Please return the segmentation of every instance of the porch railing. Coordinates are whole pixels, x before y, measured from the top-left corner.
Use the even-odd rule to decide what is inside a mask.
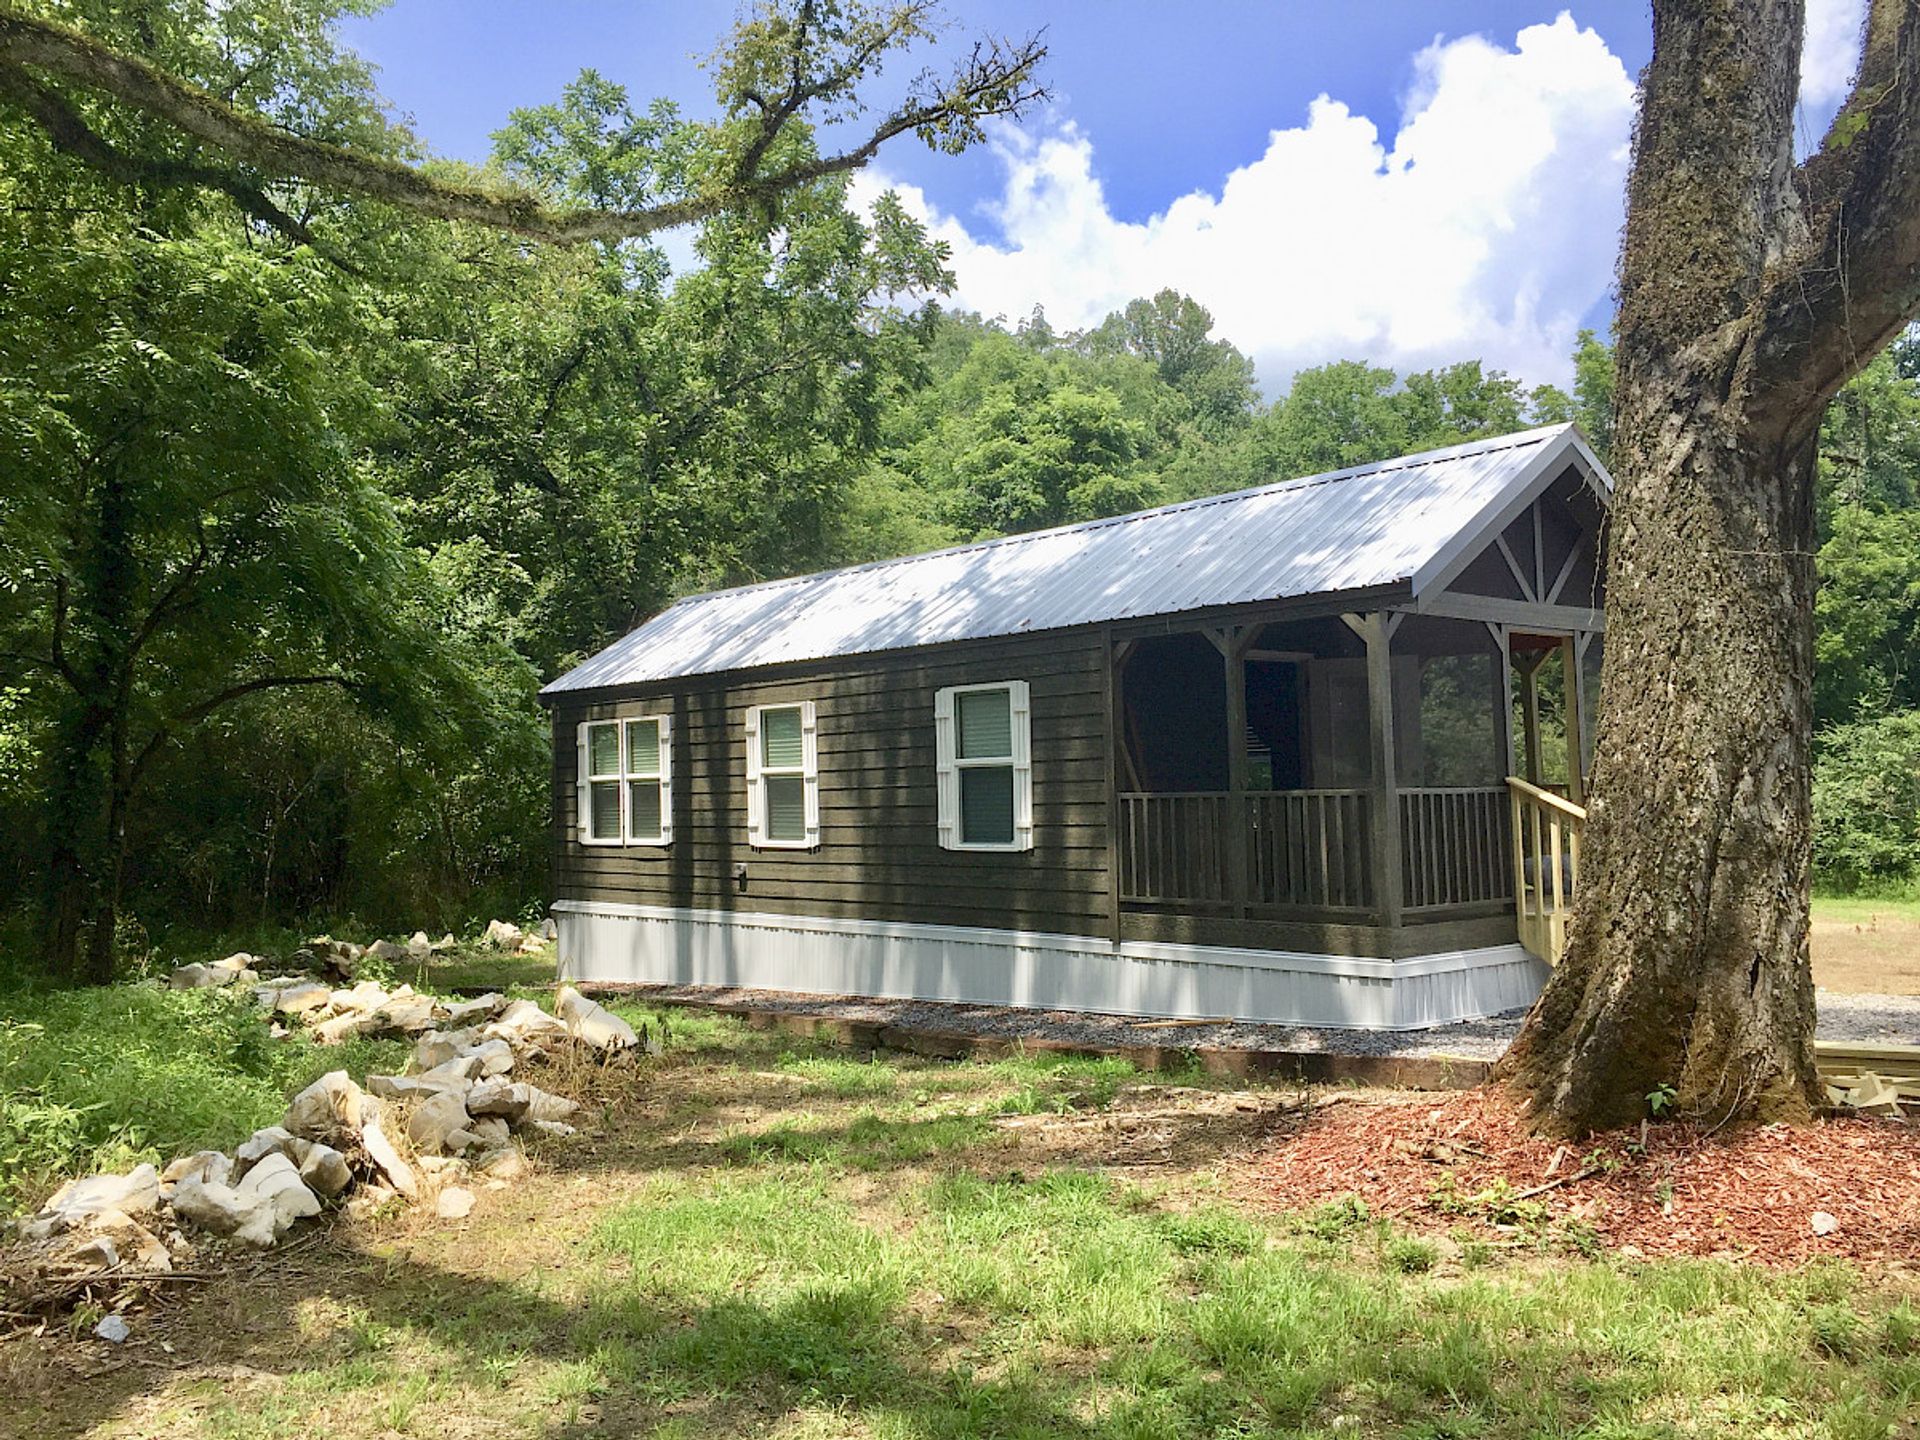
[[[1348,788],[1247,793],[1248,823],[1249,904],[1323,910],[1364,910],[1374,905],[1375,889],[1372,877],[1370,795]]]
[[[1228,791],[1155,794],[1121,794],[1119,848],[1122,900],[1134,902],[1176,902],[1203,907],[1230,904],[1233,892],[1227,825],[1233,796]]]
[[[1244,909],[1251,916],[1301,911],[1355,917],[1371,912],[1380,902],[1373,847],[1373,798],[1367,790],[1346,788],[1246,792],[1122,793],[1118,842],[1121,902],[1138,906],[1171,905],[1216,911]],[[1427,913],[1508,902],[1511,898],[1510,831],[1504,788],[1405,789],[1399,793],[1404,905]],[[1244,883],[1236,884],[1237,857],[1231,826],[1244,825]]]
[[[1504,904],[1512,899],[1513,872],[1509,861],[1511,833],[1507,790],[1501,786],[1482,787],[1425,787],[1399,790],[1404,905],[1410,910]]]
[[[1565,950],[1567,926],[1579,881],[1581,840],[1587,812],[1584,807],[1516,777],[1508,777],[1513,840],[1513,887],[1520,944],[1548,964],[1557,964]]]

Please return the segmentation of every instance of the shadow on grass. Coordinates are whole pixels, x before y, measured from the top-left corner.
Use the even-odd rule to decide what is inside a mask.
[[[1373,1231],[1348,1224],[1321,1241],[1216,1209],[1177,1214],[1086,1169],[1007,1170],[1001,1133],[976,1114],[782,1116],[780,1107],[935,1088],[943,1073],[982,1105],[981,1070],[902,1062],[898,1086],[838,1073],[833,1052],[713,1036],[681,1055],[619,1077],[607,1130],[556,1150],[520,1189],[487,1195],[466,1228],[341,1227],[252,1280],[225,1277],[162,1314],[140,1320],[127,1348],[87,1347],[99,1373],[76,1379],[41,1351],[0,1352],[0,1432],[49,1437],[93,1431],[211,1435],[531,1433],[552,1440],[632,1434],[858,1433],[920,1440],[986,1435],[1092,1437],[1283,1433],[1342,1420],[1347,1433],[1652,1437],[1685,1430],[1658,1419],[1703,1403],[1726,1409],[1727,1433],[1770,1416],[1837,1436],[1879,1434],[1920,1385],[1920,1328],[1852,1318],[1858,1283],[1840,1272],[1783,1280],[1723,1266],[1685,1265],[1633,1273],[1569,1262],[1542,1276],[1402,1276],[1369,1260]],[[769,1123],[702,1138],[744,1103]],[[1000,1087],[1050,1083],[1020,1070],[993,1071]]]

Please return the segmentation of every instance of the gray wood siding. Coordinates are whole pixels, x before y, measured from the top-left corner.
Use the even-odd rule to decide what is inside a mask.
[[[1109,929],[1104,672],[1099,636],[1083,633],[956,645],[888,657],[855,657],[802,668],[649,686],[586,702],[565,696],[554,709],[554,897],[1101,935]],[[936,835],[934,695],[943,686],[1021,679],[1030,684],[1034,850],[1011,853],[942,850]],[[674,843],[668,847],[582,845],[578,840],[575,729],[582,720],[663,713],[674,716]],[[816,703],[821,845],[816,850],[754,849],[747,843],[744,716],[748,706],[803,701]],[[744,888],[732,876],[741,863],[748,869]]]

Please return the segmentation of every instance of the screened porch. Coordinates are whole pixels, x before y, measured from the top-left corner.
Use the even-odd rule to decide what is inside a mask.
[[[1117,899],[1122,911],[1311,923],[1395,926],[1508,915],[1533,873],[1514,864],[1511,775],[1579,800],[1591,732],[1584,700],[1601,658],[1598,634],[1534,634],[1500,623],[1394,610],[1177,632],[1116,643],[1113,653]]]

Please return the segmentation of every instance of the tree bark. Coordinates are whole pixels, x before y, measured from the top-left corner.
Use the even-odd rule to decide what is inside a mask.
[[[1673,1085],[1680,1110],[1711,1121],[1807,1118],[1815,1098],[1809,928],[1814,463],[1820,416],[1828,399],[1920,306],[1919,0],[1881,0],[1872,7],[1862,73],[1823,153],[1796,168],[1792,148],[1803,12],[1799,0],[1657,0],[1654,54],[1645,76],[1621,263],[1605,665],[1583,876],[1566,954],[1501,1068],[1543,1130],[1574,1135],[1638,1121],[1656,1087]]]

